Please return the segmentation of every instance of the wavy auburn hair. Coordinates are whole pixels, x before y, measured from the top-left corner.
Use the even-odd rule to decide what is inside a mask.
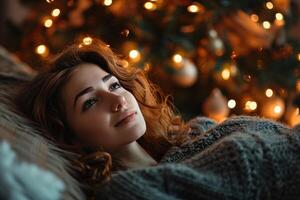
[[[92,186],[101,186],[104,182],[109,180],[111,172],[123,168],[119,163],[112,158],[110,154],[99,149],[96,151],[74,145],[72,141],[75,137],[70,128],[66,120],[66,114],[63,108],[60,94],[62,87],[68,80],[77,66],[82,63],[91,63],[95,64],[116,77],[124,88],[132,93],[136,99],[139,105],[145,119],[147,128],[146,132],[137,142],[158,162],[171,145],[177,145],[185,142],[186,134],[188,128],[179,115],[176,115],[170,96],[164,96],[159,88],[150,82],[143,70],[133,67],[129,67],[127,62],[112,51],[110,47],[103,42],[94,38],[90,45],[85,45],[79,42],[74,43],[49,61],[48,66],[48,71],[41,73],[37,76],[22,89],[17,99],[17,103],[22,111],[31,119],[39,124],[45,131],[48,138],[54,141],[62,148],[76,153],[79,155],[77,160],[73,161],[75,167],[79,172],[76,176],[80,181]],[[171,130],[170,128],[176,126],[178,129]]]

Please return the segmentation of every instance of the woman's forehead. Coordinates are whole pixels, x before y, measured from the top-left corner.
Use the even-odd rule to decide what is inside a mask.
[[[103,77],[107,75],[108,73],[102,69],[102,68],[95,64],[89,63],[83,63],[79,65],[78,65],[70,75],[69,79],[65,83],[62,88],[62,98],[66,100],[73,97],[75,95],[77,95],[75,93],[87,87],[93,86],[94,85]]]

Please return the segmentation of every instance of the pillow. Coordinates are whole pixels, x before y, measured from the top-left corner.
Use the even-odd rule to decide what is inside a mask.
[[[13,102],[14,97],[20,87],[34,76],[33,74],[27,73],[17,67],[11,67],[16,71],[1,71],[2,68],[0,64],[0,140],[4,139],[9,142],[12,148],[21,160],[35,164],[42,169],[52,172],[64,182],[65,188],[63,195],[63,199],[85,199],[85,197],[79,183],[72,177],[73,172],[68,159],[72,159],[75,155],[70,152],[67,152],[59,148],[49,140],[42,136],[43,131],[39,126],[23,116],[17,109]]]
[[[20,61],[17,57],[7,51],[2,47],[0,45],[0,72],[3,74],[9,75],[21,78],[21,79],[25,78],[29,78],[37,74],[37,72],[24,63]]]
[[[34,164],[19,161],[15,153],[11,148],[9,144],[5,141],[0,141],[0,199],[17,200],[21,200],[25,199],[38,200],[42,199],[47,200],[57,200],[62,199],[61,194],[65,186],[61,180],[56,177],[53,173],[43,170],[42,170]]]

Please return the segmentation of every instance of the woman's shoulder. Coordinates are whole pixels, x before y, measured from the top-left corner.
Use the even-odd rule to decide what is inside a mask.
[[[253,134],[262,137],[269,137],[273,135],[278,135],[292,132],[292,130],[284,124],[279,122],[264,118],[255,116],[247,116],[241,115],[231,117],[221,123],[217,123],[213,120],[206,117],[198,116],[192,119],[188,123],[192,129],[189,140],[179,146],[174,146],[169,149],[163,157],[160,162],[177,162],[184,159],[188,158],[199,152],[204,150],[208,148],[218,141],[222,138],[227,137],[234,134],[234,133],[239,132],[245,135],[249,134]]]
[[[191,133],[196,136],[202,135],[209,134],[212,132],[221,131],[223,132],[227,130],[233,130],[231,129],[240,130],[248,130],[259,131],[263,130],[267,132],[270,131],[273,133],[278,133],[279,130],[286,130],[290,128],[287,125],[280,122],[265,118],[257,116],[240,115],[238,116],[233,116],[227,119],[220,123],[218,123],[212,119],[202,116],[198,116],[188,121],[187,124],[191,127],[193,131]]]

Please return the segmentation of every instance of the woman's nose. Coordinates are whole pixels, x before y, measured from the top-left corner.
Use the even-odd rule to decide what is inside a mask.
[[[127,102],[124,96],[122,95],[113,95],[112,100],[112,111],[114,112],[118,112],[122,110],[127,109]]]

